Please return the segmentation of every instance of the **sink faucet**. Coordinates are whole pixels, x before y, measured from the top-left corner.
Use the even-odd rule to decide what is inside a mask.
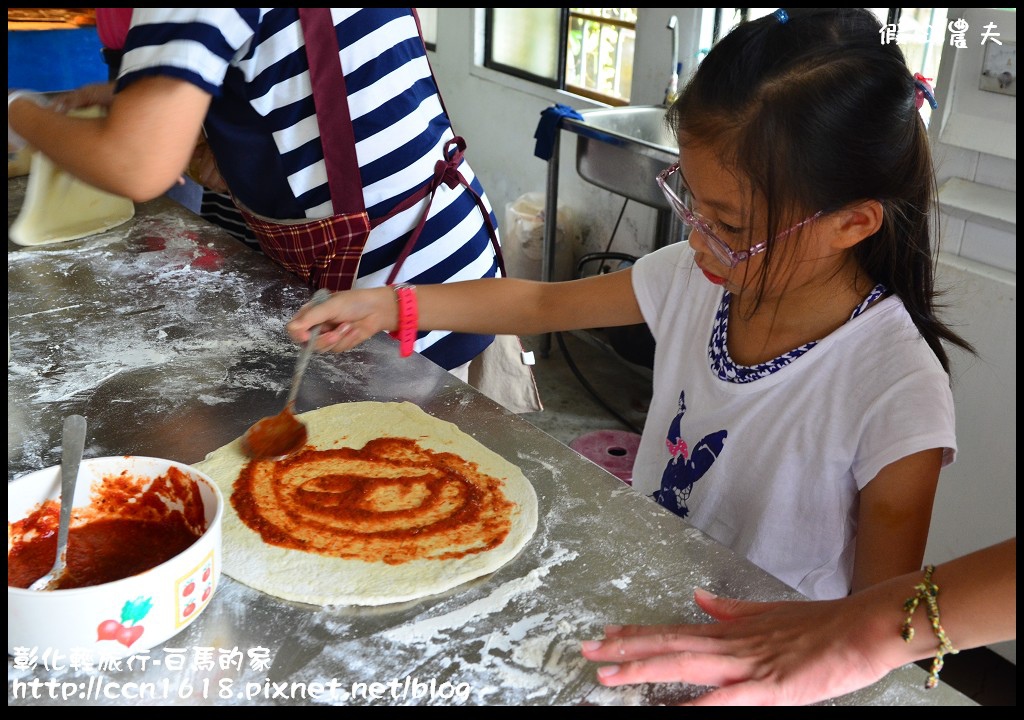
[[[667,27],[672,33],[672,51],[669,83],[666,89],[665,96],[663,104],[667,107],[671,105],[676,99],[678,92],[678,83],[682,65],[678,62],[679,46],[678,19],[676,15],[672,15],[667,23]]]

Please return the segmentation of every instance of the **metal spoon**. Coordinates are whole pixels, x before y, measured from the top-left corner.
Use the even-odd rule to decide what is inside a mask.
[[[64,419],[62,443],[61,482],[61,499],[56,560],[50,571],[31,584],[27,589],[35,591],[46,591],[58,589],[66,570],[70,522],[76,485],[84,449],[87,425],[84,416],[72,415]]]
[[[243,436],[243,445],[249,456],[255,459],[279,459],[290,455],[303,447],[308,437],[306,427],[295,417],[293,409],[303,375],[311,357],[321,326],[317,325],[311,329],[310,336],[300,353],[293,376],[290,391],[284,408],[279,414],[263,418],[252,425]],[[331,293],[325,289],[319,289],[310,300],[310,305],[318,305],[330,297]]]

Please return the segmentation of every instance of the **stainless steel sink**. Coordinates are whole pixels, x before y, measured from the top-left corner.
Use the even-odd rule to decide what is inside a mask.
[[[582,119],[561,117],[559,129],[577,134],[576,168],[578,175],[590,183],[656,210],[653,244],[654,249],[682,240],[682,224],[666,200],[656,181],[657,175],[665,168],[678,160],[678,146],[676,138],[665,122],[666,107],[643,105],[578,111]],[[555,264],[556,213],[548,212],[545,219],[542,276],[543,281],[552,281]],[[558,208],[559,158],[559,136],[556,132],[552,154],[548,162],[546,208]],[[550,335],[541,340],[541,353],[546,357],[550,350]]]
[[[663,211],[671,210],[655,180],[658,173],[678,159],[678,144],[675,136],[665,122],[666,108],[659,106],[627,106],[579,111],[584,119],[563,118],[562,129],[577,134],[576,168],[579,175],[589,182],[612,192]]]

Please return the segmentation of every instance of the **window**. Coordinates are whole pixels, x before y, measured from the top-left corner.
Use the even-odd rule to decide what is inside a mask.
[[[416,8],[419,19],[425,46],[429,51],[436,51],[437,47],[436,43],[437,23],[437,8]]]
[[[637,8],[485,8],[485,67],[612,105],[626,105],[630,102],[636,34]],[[934,86],[946,28],[946,8],[870,8],[883,24],[898,28],[897,39],[911,70],[931,79]],[[716,41],[742,21],[760,18],[777,10],[773,8],[706,8],[702,10],[699,47],[694,54],[698,62]],[[926,106],[921,112],[927,123],[932,109]]]
[[[906,58],[910,70],[925,77],[934,88],[937,83],[939,65],[947,26],[947,8],[889,8],[889,13],[887,17],[882,16],[879,11],[884,10],[876,8],[875,12],[885,25],[891,26],[895,25],[897,29],[897,41]],[[926,103],[921,108],[922,116],[927,126],[933,109]]]
[[[566,56],[565,89],[576,94],[611,103],[618,101],[624,104],[629,102],[632,78],[637,8],[569,8],[568,27],[568,44]]]
[[[869,8],[883,25],[894,28],[896,40],[905,56],[910,70],[927,78],[934,88],[938,74],[939,62],[946,30],[947,8]],[[733,29],[739,22],[756,19],[774,12],[776,8],[708,8],[703,11],[701,27],[701,56],[706,53],[713,43]],[[932,111],[927,104],[920,111],[927,125]]]
[[[627,105],[630,98],[636,29],[637,8],[486,8],[486,21],[484,66],[547,86],[564,90],[612,105]]]

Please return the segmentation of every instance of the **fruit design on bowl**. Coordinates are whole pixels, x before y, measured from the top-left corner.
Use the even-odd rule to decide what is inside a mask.
[[[200,471],[176,461],[138,456],[118,456],[83,460],[75,495],[69,545],[70,581],[56,590],[43,592],[27,590],[34,578],[46,571],[55,556],[60,470],[56,465],[8,482],[8,655],[15,656],[27,647],[60,654],[89,653],[102,659],[125,657],[146,651],[165,642],[195,621],[216,597],[220,576],[221,530],[223,499],[215,483]],[[188,531],[179,544],[170,529],[183,525]]]
[[[139,597],[134,600],[125,602],[120,614],[120,620],[108,619],[101,622],[97,628],[97,641],[108,640],[114,640],[129,648],[144,634],[144,627],[139,623],[149,612],[152,607],[152,598]]]
[[[178,580],[176,584],[178,590],[176,594],[177,602],[176,618],[179,625],[184,625],[191,621],[194,615],[206,605],[212,595],[214,587],[214,575],[213,571],[214,559],[212,552],[192,571]]]

